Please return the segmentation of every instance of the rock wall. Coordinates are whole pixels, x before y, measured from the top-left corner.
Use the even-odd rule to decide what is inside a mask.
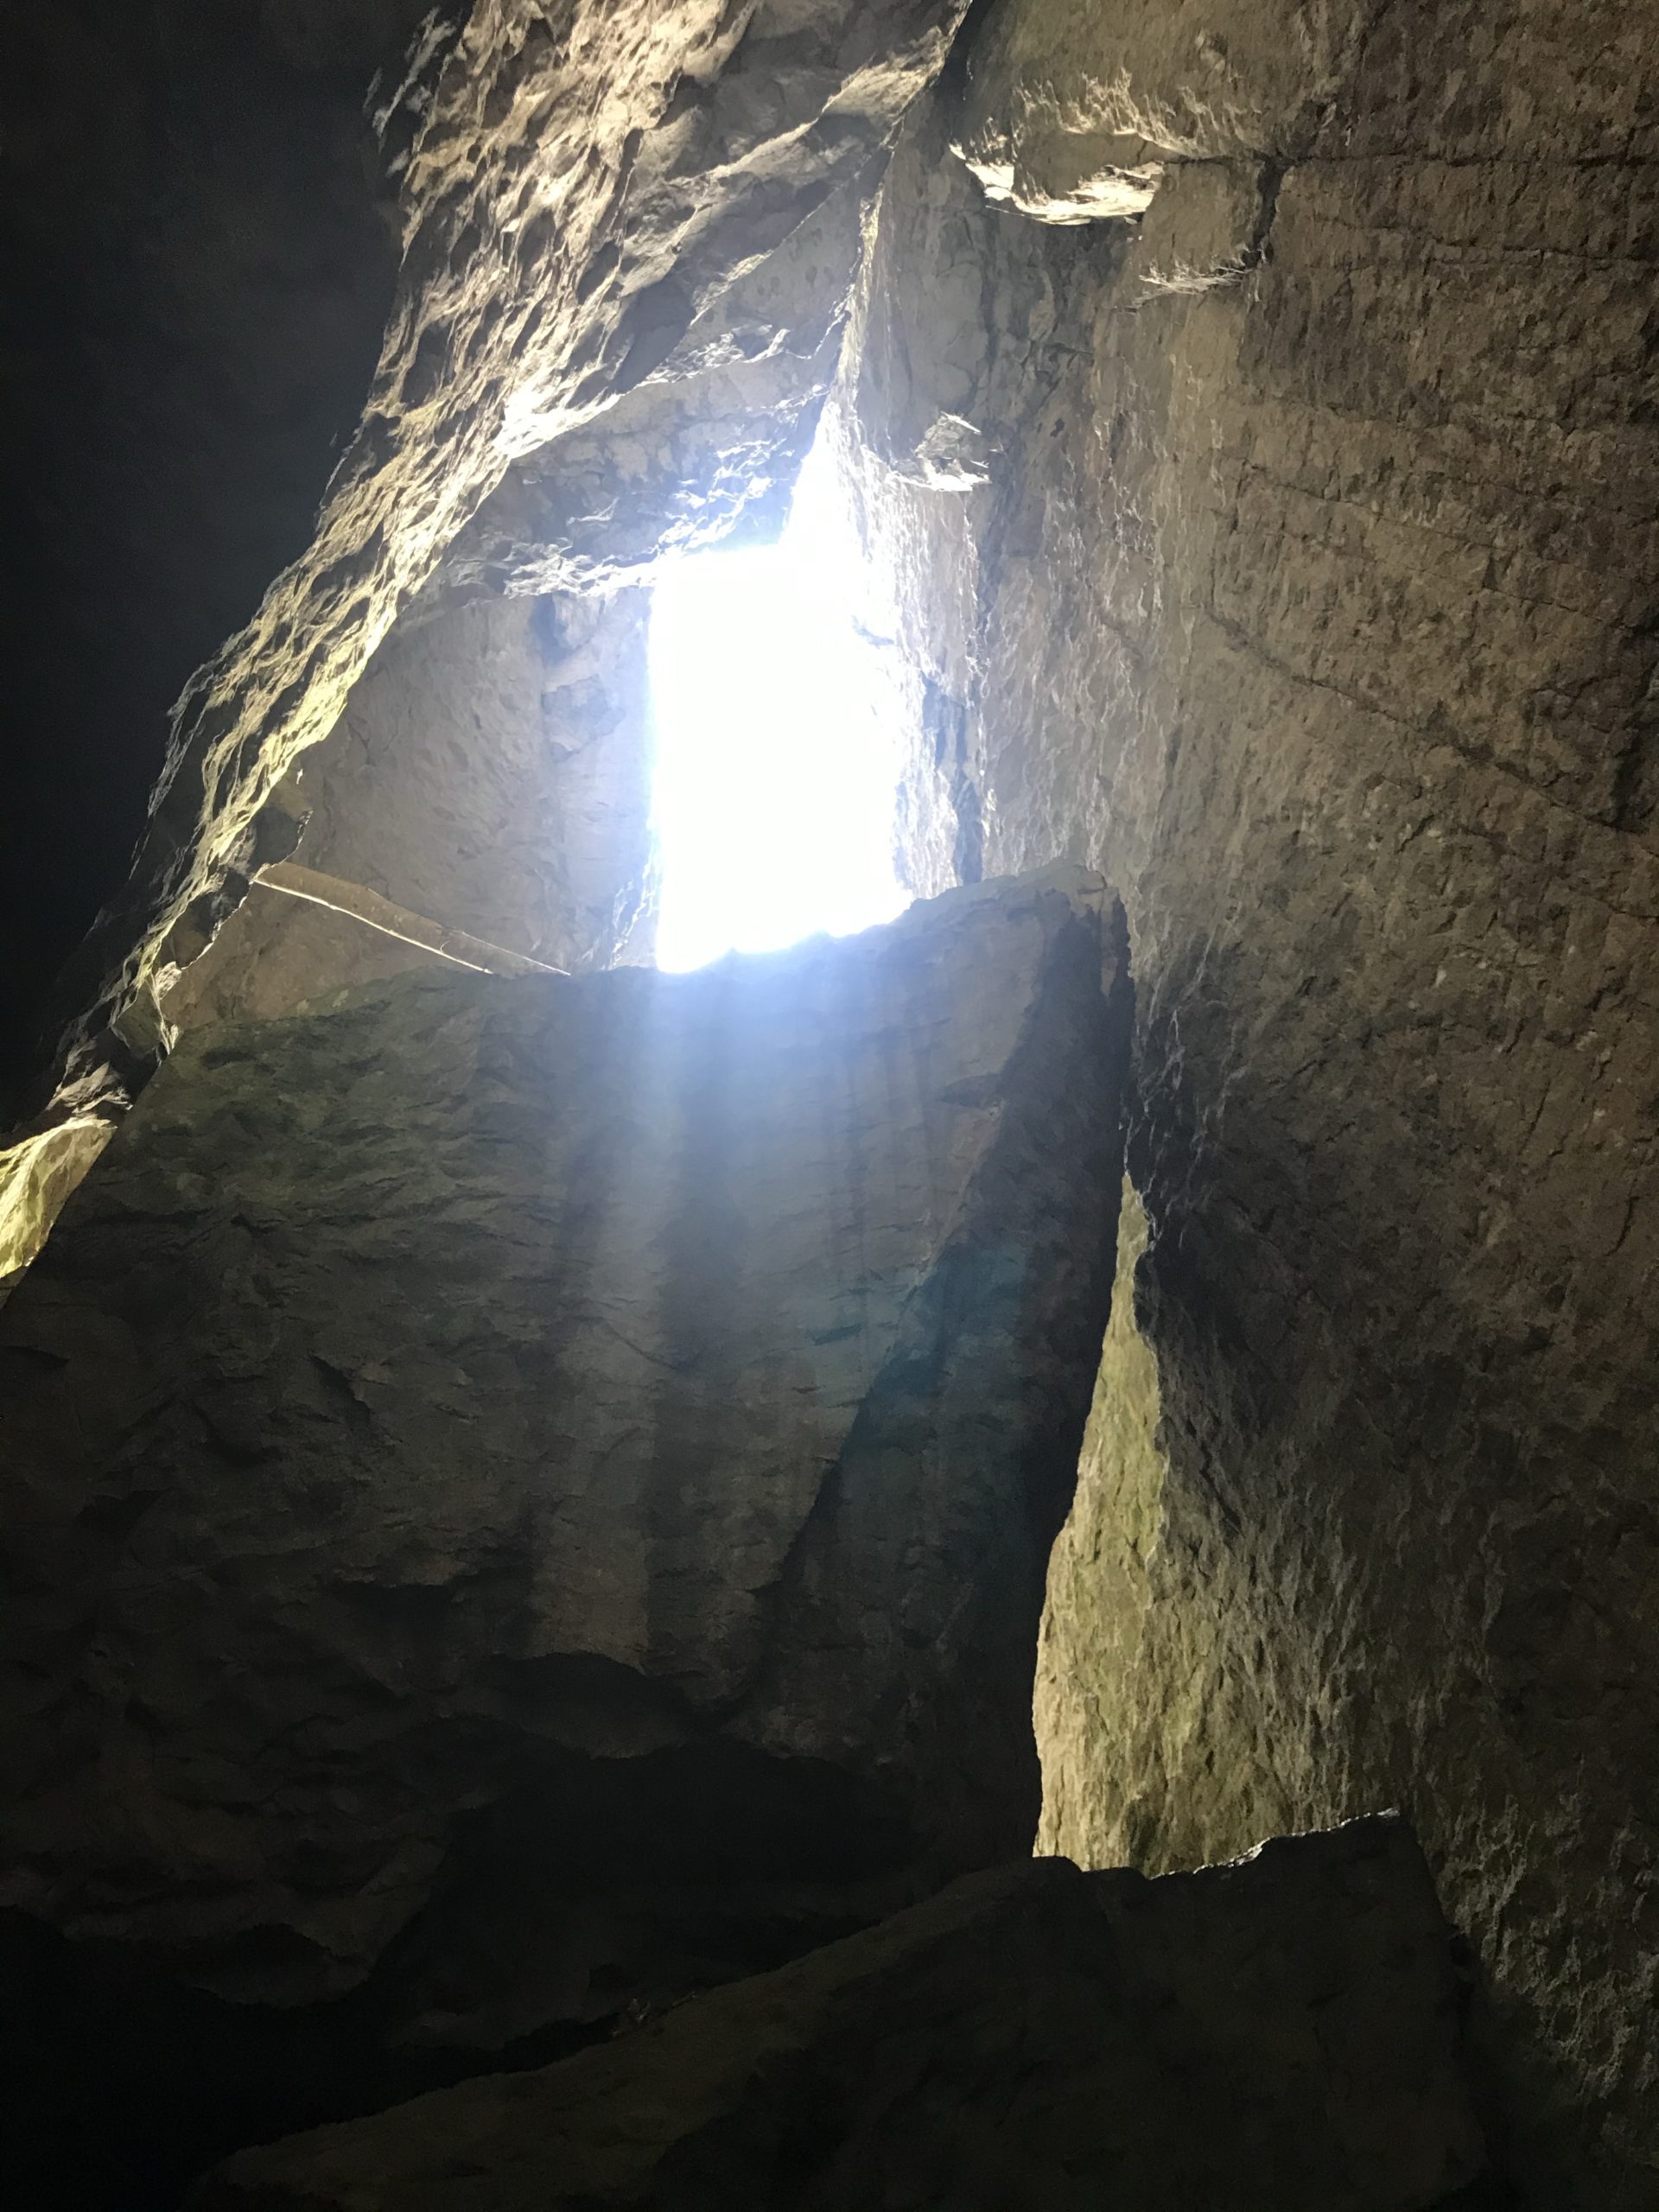
[[[1128,1014],[1121,953],[1094,880],[1065,872],[935,901],[888,928],[674,977],[644,969],[508,982],[454,971],[399,976],[302,1018],[207,1027],[168,1061],[0,1314],[0,1808],[10,2172],[38,2206],[155,2202],[227,2149],[550,2047],[628,2010],[795,1955],[967,1868],[1029,1851],[1039,1802],[1029,1707],[1046,1559],[1069,1501],[1109,1281]]]
[[[325,740],[387,638],[484,594],[587,591],[645,581],[658,556],[774,525],[834,372],[868,201],[899,118],[940,67],[967,0],[672,0],[534,1],[232,0],[209,30],[175,0],[117,11],[83,1],[0,29],[13,54],[0,217],[19,247],[18,343],[6,353],[20,514],[46,533],[43,560],[19,527],[19,586],[4,598],[33,743],[5,819],[17,822],[18,942],[0,946],[0,1259],[25,1266],[43,1232],[41,1139],[60,1192],[90,1148],[66,1130],[118,1120],[186,1017],[223,1004],[294,1002],[282,968],[323,984],[405,962],[331,919],[250,915],[207,976],[181,982],[241,906],[259,869],[292,858],[300,756]],[[639,868],[589,819],[570,845],[566,929],[596,957],[627,936]],[[467,811],[467,794],[401,791],[403,815]],[[246,955],[277,934],[292,944],[260,986],[245,981]],[[143,730],[176,693],[162,771]],[[112,528],[133,584],[111,594],[102,580]],[[60,973],[58,958],[101,893],[94,924]],[[100,148],[79,173],[66,147]],[[580,790],[576,814],[614,803]]]
[[[1659,2190],[1656,2040],[1659,1531],[1654,1470],[1659,831],[1654,817],[1659,474],[1652,408],[1657,25],[1651,7],[1559,4],[1112,8],[1010,0],[986,11],[955,86],[912,130],[885,190],[849,402],[869,541],[895,597],[920,738],[904,797],[912,874],[923,887],[1071,854],[1122,887],[1137,981],[1137,1102],[1130,1161],[1148,1238],[1125,1262],[1077,1515],[1056,1562],[1041,1695],[1052,1849],[1159,1868],[1217,1858],[1274,1832],[1404,1802],[1421,1825],[1450,1912],[1479,1947],[1516,2170],[1540,2204],[1647,2208]],[[1140,179],[1139,222],[1084,219]]]
[[[648,587],[662,560],[776,532],[836,374],[876,177],[867,169],[821,207],[697,318],[660,368],[587,427],[518,460],[447,550],[441,567],[360,677],[333,733],[296,764],[269,809],[268,825],[301,865],[374,890],[416,912],[568,971],[650,957],[654,893],[649,826],[652,734],[646,665]],[[162,1015],[175,1029],[226,1014],[280,1013],[343,984],[431,964],[431,955],[258,887],[162,996]]]
[[[935,1900],[771,1976],[696,2001],[635,2036],[524,2079],[472,2084],[375,2119],[243,2155],[191,2194],[190,2212],[454,2212],[485,2202],[499,2212],[586,2212],[608,2205],[680,2209],[738,2202],[758,2212],[974,2212],[990,2204],[1014,2212],[1117,2204],[1147,2212],[1446,2212],[1496,2202],[1461,2063],[1459,1972],[1419,1850],[1400,1822],[1373,1821],[1334,1834],[1279,1841],[1246,1864],[1148,1883],[1128,1872],[1086,1876],[1057,1860],[969,1878]]]
[[[480,938],[570,972],[650,957],[653,908],[647,593],[626,590],[607,596],[482,599],[447,605],[394,632],[358,684],[334,732],[296,769],[282,796],[303,826],[293,855],[297,862]],[[224,1018],[273,1018],[348,985],[436,964],[438,957],[258,882],[200,959],[184,971],[162,1003],[168,1025],[181,1032]]]
[[[194,0],[3,0],[0,17],[0,247],[8,272],[1,383],[6,514],[0,626],[12,726],[0,835],[9,909],[0,944],[0,1124],[22,1082],[53,978],[123,876],[165,755],[169,709],[192,671],[251,617],[273,575],[304,550],[327,478],[361,413],[391,305],[399,258],[396,177],[365,108],[378,71],[396,81],[427,0],[225,0],[206,10]]]
[[[6,1313],[13,2045],[40,2185],[166,2137],[160,2159],[388,2095],[864,1919],[909,1885],[1025,1841],[1033,1776],[1023,1712],[1037,1573],[1065,1495],[1116,1185],[1116,1077],[1066,893],[965,901],[881,943],[950,947],[858,1001],[854,1080],[822,1054],[850,956],[816,952],[673,985],[636,976],[521,987],[409,974],[308,1022],[217,1028],[420,958],[249,885],[304,825],[303,860],[561,966],[616,957],[641,877],[638,601],[569,601],[639,581],[662,550],[768,524],[828,381],[883,150],[965,12],[960,0],[477,0],[469,7],[235,0],[211,35],[179,6],[14,12],[6,217],[26,251],[7,374],[44,589],[8,598],[45,729],[140,727],[209,640],[243,626],[187,688],[133,876],[85,951],[51,1125],[5,1156],[7,1276],[168,1040],[168,1021],[200,1030]],[[1122,886],[1139,981],[1130,1198],[1077,1512],[1052,1562],[1039,1691],[1052,1847],[1158,1868],[1223,1857],[1267,1834],[1406,1803],[1483,1967],[1479,2026],[1510,2164],[1538,2203],[1647,2212],[1655,2196],[1659,1524],[1652,1476],[1659,803],[1653,309],[1659,23],[1615,1],[988,0],[882,187],[837,414],[917,736],[900,808],[907,866],[924,892],[1071,856]],[[993,1030],[1064,973],[1092,1010],[1036,1045]],[[934,1042],[933,991],[969,1009],[957,1058]],[[787,1283],[740,1268],[749,1206]]]
[[[326,737],[372,656],[514,462],[589,426],[612,405],[660,376],[690,378],[709,368],[709,311],[880,160],[911,99],[937,74],[966,0],[581,0],[550,11],[535,0],[474,0],[445,10],[406,129],[398,108],[398,282],[369,395],[302,550],[269,585],[256,613],[192,678],[177,702],[167,759],[129,877],[78,954],[49,1109],[63,1117],[140,1086],[165,1039],[158,1000],[241,901],[270,823],[267,810],[299,754]],[[799,432],[798,405],[779,435],[787,450]]]

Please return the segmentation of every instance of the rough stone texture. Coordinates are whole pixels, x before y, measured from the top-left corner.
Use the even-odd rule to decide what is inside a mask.
[[[575,971],[650,957],[652,931],[647,594],[631,590],[607,596],[470,601],[395,631],[355,689],[336,730],[294,771],[283,800],[305,823],[294,856],[304,865],[374,890],[400,906],[557,968]],[[272,1018],[348,984],[442,964],[433,955],[257,884],[200,959],[186,970],[162,1002],[168,1023],[181,1031],[227,1017]]]
[[[51,0],[0,1],[0,263],[7,270],[0,339],[0,479],[7,513],[0,611],[9,742],[0,824],[0,1125],[52,978],[125,871],[166,747],[168,712],[191,671],[252,614],[272,576],[306,546],[319,498],[364,405],[393,296],[398,261],[395,183],[363,108],[375,71],[393,68],[429,0]]]
[[[1049,222],[1073,224],[1141,213],[1173,166],[1254,157],[1276,163],[1319,150],[1339,94],[1358,62],[1366,34],[1382,10],[1377,0],[1318,0],[1312,5],[1242,4],[1221,10],[1202,0],[1116,0],[1107,25],[1091,0],[1006,0],[989,10],[973,48],[955,143],[990,196]]]
[[[572,2212],[599,2206],[751,2207],[760,2212],[1057,2212],[1108,2204],[1154,2212],[1408,2212],[1472,2200],[1485,2161],[1459,2065],[1459,1989],[1449,1936],[1419,1850],[1401,1822],[1372,1821],[1332,1834],[1273,1843],[1247,1863],[1148,1882],[1129,1872],[1087,1875],[1060,1859],[968,1878],[931,1902],[772,1975],[696,2000],[629,2038],[536,2074],[471,2084],[361,2122],[242,2155],[190,2195],[190,2212]]]
[[[662,559],[775,532],[835,377],[875,177],[868,171],[831,198],[696,321],[660,369],[598,419],[518,462],[448,550],[440,570],[369,664],[334,733],[296,766],[274,804],[305,819],[296,860],[571,971],[649,957],[652,943],[650,721],[645,659],[648,583]],[[163,1017],[177,1029],[228,1014],[277,1014],[341,985],[432,965],[432,957],[325,912],[255,891],[162,998]],[[492,603],[498,595],[538,594],[539,607]]]
[[[1161,1686],[1157,1708],[1133,1716],[1120,1709],[1121,1688],[1144,1668],[1143,1641],[1158,1632],[1150,1618],[1166,1472],[1160,1436],[1162,1409],[1159,1361],[1137,1316],[1137,1272],[1146,1250],[1149,1227],[1140,1195],[1126,1177],[1119,1217],[1117,1270],[1109,1323],[1079,1469],[1077,1502],[1051,1556],[1033,1715],[1045,1770],[1039,1849],[1111,1863],[1161,1865],[1175,1855],[1160,1829],[1166,1799],[1148,1785],[1168,1741],[1204,1735],[1213,1681],[1202,1665]]]
[[[1656,27],[1653,9],[1537,0],[1371,9],[1317,113],[1184,158],[1172,147],[1142,223],[1052,229],[984,203],[947,142],[1019,103],[1003,61],[1024,45],[1064,86],[1129,75],[1141,110],[1200,100],[1198,44],[1153,48],[1152,11],[1007,2],[959,99],[917,128],[884,196],[856,405],[890,452],[948,411],[976,432],[989,482],[948,495],[869,458],[862,464],[870,542],[891,572],[924,741],[907,784],[907,842],[919,882],[1077,855],[1123,887],[1136,974],[1139,1097],[1130,1161],[1152,1234],[1135,1277],[1141,1345],[1119,1319],[1046,1642],[1050,1841],[1086,1859],[1178,1866],[1397,1799],[1413,1809],[1453,1918],[1475,1938],[1490,1978],[1517,2172],[1540,2204],[1649,2209],[1659,2192],[1656,1731],[1659,1718],[1659,1520],[1655,1509],[1655,1136],[1659,897],[1653,697],[1659,620],[1653,359]],[[1284,67],[1312,11],[1237,3],[1208,11],[1244,111],[1285,118]]]
[[[39,1993],[9,2013],[22,2119],[48,2114],[40,2187],[121,2113],[127,2163],[245,2140],[381,2101],[549,2031],[776,1961],[908,1900],[920,1884],[1028,1848],[1039,1808],[1029,1705],[1045,1562],[1069,1500],[1111,1273],[1127,989],[1096,880],[1070,871],[941,899],[885,929],[674,977],[644,970],[506,982],[455,971],[394,978],[305,1019],[216,1027],[187,1040],[146,1093],[0,1317],[3,1904],[12,1908],[10,1986]]]
[[[36,1254],[66,1201],[94,1163],[113,1133],[113,1122],[92,1117],[57,1124],[0,1154],[0,1299],[9,1292]]]
[[[512,461],[586,425],[666,364],[702,314],[877,157],[912,98],[938,70],[963,0],[474,0],[425,94],[400,175],[404,254],[398,290],[363,421],[332,477],[309,547],[270,585],[255,618],[188,684],[175,719],[169,756],[129,882],[79,954],[74,982],[88,1008],[70,1025],[56,1110],[65,1115],[142,1074],[162,1039],[157,999],[241,899],[259,850],[259,818],[300,752],[326,736],[374,649]]]
[[[658,370],[584,430],[572,433],[518,462],[452,544],[424,599],[442,599],[456,592],[569,592],[648,582],[663,557],[776,536],[839,365],[842,339],[862,257],[863,224],[880,177],[878,162],[831,196],[777,248],[699,316]]]

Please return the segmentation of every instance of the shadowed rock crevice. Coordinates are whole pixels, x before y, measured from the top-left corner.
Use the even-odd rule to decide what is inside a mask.
[[[957,2212],[994,2204],[1027,2212],[1113,2202],[1179,2212],[1454,2212],[1503,2205],[1466,2101],[1452,1950],[1416,1846],[1399,1822],[1370,1821],[1332,1835],[1281,1841],[1243,1865],[1148,1884],[1128,1872],[1086,1876],[1058,1860],[966,1879],[931,1903],[769,1977],[697,2000],[610,2048],[508,2082],[480,2082],[369,2121],[238,2158],[191,2195],[190,2212],[330,2212],[370,2200],[387,2212],[441,2212],[486,2202],[502,2212],[631,2203],[685,2211],[735,2199],[779,2212],[862,2212],[873,2197],[899,2212]]]
[[[165,754],[168,710],[192,672],[253,615],[274,574],[304,550],[320,497],[364,408],[397,279],[396,189],[362,106],[376,69],[395,70],[426,0],[344,0],[327,10],[231,0],[206,11],[189,0],[67,0],[45,10],[10,0],[1,10],[0,231],[8,274],[4,371],[8,527],[0,615],[13,746],[0,836],[10,906],[0,949],[0,1128],[18,1110],[26,1078],[40,1079],[52,980],[124,874]]]

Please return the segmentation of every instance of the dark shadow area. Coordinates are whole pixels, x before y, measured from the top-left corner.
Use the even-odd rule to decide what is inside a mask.
[[[272,577],[304,547],[324,485],[356,422],[376,364],[398,261],[393,192],[364,105],[377,70],[395,68],[428,0],[341,0],[328,9],[183,0],[0,0],[0,384],[7,433],[0,477],[8,521],[0,582],[0,651],[7,671],[8,779],[0,827],[0,1119],[29,1109],[57,973],[125,873],[165,753],[168,710],[191,672],[252,615]]]
[[[538,2067],[638,2023],[694,1991],[778,1966],[914,1898],[918,1885],[899,1873],[913,1845],[887,1809],[829,1767],[779,1761],[732,1745],[702,1744],[617,1762],[557,1758],[543,1780],[466,1821],[429,1905],[390,1948],[365,1986],[332,2005],[283,2009],[239,2005],[182,1983],[163,1958],[108,1942],[74,1943],[20,1912],[0,1915],[0,2073],[6,2085],[0,2164],[10,2201],[36,2212],[169,2212],[194,2178],[238,2148],[361,2114],[479,2074]]]

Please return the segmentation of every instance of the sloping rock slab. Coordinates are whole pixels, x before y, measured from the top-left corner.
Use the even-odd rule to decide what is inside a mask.
[[[1096,880],[1067,873],[947,895],[885,929],[675,977],[636,969],[576,979],[406,975],[307,1018],[219,1027],[181,1050],[153,1084],[0,1319],[0,1560],[6,1588],[0,1674],[0,1903],[83,1945],[117,1946],[226,2005],[213,2045],[243,2010],[356,2002],[352,2046],[485,2050],[766,1966],[880,1916],[942,1878],[1029,1848],[1039,1793],[1029,1712],[1045,1560],[1067,1506],[1109,1291],[1128,989]]]
[[[477,2082],[365,2120],[240,2155],[192,2193],[189,2212],[574,2212],[622,2204],[684,2212],[741,2203],[747,2212],[1412,2212],[1452,2201],[1483,2175],[1484,2155],[1462,2079],[1452,1948],[1419,1850],[1403,1822],[1384,1817],[1268,1846],[1239,1864],[1150,1881],[1127,1871],[1086,1876],[1062,1859],[968,1878],[931,1903],[770,1975],[705,1996],[633,2035],[539,2072]]]

